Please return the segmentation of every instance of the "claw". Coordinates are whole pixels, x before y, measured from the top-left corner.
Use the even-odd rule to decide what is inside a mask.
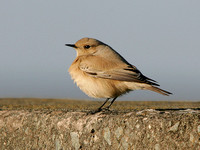
[[[102,111],[102,109],[100,108],[96,110],[89,111],[87,114],[95,114]]]
[[[106,107],[101,110],[107,111],[110,111],[109,107]]]

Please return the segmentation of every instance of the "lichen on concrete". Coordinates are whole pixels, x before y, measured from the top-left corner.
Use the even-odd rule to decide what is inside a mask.
[[[70,133],[71,137],[71,141],[72,145],[75,149],[76,150],[78,150],[80,147],[79,140],[79,136],[77,132],[72,132]]]
[[[110,130],[107,126],[105,129],[104,127],[104,138],[109,145],[111,145],[111,140],[110,137],[111,139],[110,134]]]
[[[178,129],[180,122],[175,123],[172,127],[170,127],[169,131],[171,131],[176,132]]]
[[[197,128],[198,133],[200,134],[200,124]]]
[[[120,137],[123,133],[123,128],[122,127],[118,127],[115,131],[115,135],[118,140],[119,140]]]

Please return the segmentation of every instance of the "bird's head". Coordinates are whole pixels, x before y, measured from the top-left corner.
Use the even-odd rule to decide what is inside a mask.
[[[92,38],[83,38],[79,40],[74,44],[66,44],[66,46],[69,46],[75,48],[77,52],[77,56],[86,55],[91,55],[102,49],[106,46],[107,46],[107,45],[100,41]]]

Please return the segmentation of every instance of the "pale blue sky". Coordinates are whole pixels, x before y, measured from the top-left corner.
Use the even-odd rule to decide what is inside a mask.
[[[78,89],[71,79],[67,71],[72,62],[76,56],[75,50],[71,48],[65,47],[65,43],[73,43],[81,38],[86,37],[96,38],[111,46],[123,56],[130,63],[136,66],[145,75],[158,81],[163,89],[171,91],[174,95],[167,97],[148,91],[134,91],[118,99],[124,100],[199,100],[200,72],[200,63],[199,59],[200,53],[200,1],[196,0],[191,1],[185,0],[177,0],[159,1],[155,0],[149,1],[121,1],[117,0],[113,1],[108,1],[104,0],[98,1],[89,0],[85,1],[47,0],[49,1],[35,0],[18,0],[14,1],[0,1],[0,97],[28,97],[61,98],[68,98],[89,99],[83,92]]]

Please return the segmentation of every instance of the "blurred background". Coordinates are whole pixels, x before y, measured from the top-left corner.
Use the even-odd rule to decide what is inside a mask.
[[[150,1],[105,1],[107,0],[95,1],[90,0],[84,1],[71,1],[61,0],[57,1],[51,0],[46,1],[38,0],[20,0],[16,1],[0,1],[0,97],[24,97],[57,98],[91,99],[78,89],[71,79],[67,70],[76,56],[75,50],[64,45],[67,43],[74,43],[81,38],[86,37],[90,37],[98,39],[109,45],[122,55],[128,62],[134,65],[145,75],[159,82],[162,88],[175,94],[171,96],[167,97],[148,91],[135,91],[119,98],[121,100],[188,100],[195,101],[199,100],[200,70],[200,10],[199,12],[200,1],[195,0],[191,1],[186,0]]]

